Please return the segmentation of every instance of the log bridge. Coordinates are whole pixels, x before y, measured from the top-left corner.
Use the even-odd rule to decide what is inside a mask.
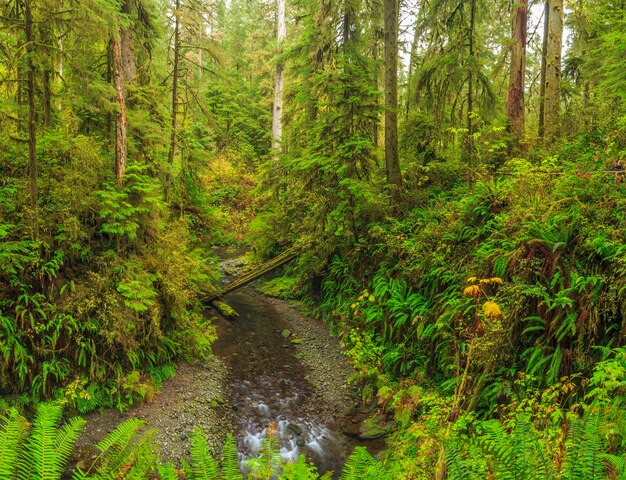
[[[220,298],[228,293],[240,288],[258,279],[266,274],[298,257],[302,252],[301,248],[292,247],[279,255],[249,271],[245,272],[240,276],[236,278],[231,282],[224,285],[221,291],[212,293],[202,299],[203,303],[209,303]]]

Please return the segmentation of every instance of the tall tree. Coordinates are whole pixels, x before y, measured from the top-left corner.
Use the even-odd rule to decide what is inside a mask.
[[[282,133],[283,127],[282,123],[283,103],[284,73],[284,60],[279,57],[276,67],[272,124],[272,146],[275,156],[281,151]],[[281,55],[284,42],[286,38],[285,4],[285,0],[278,0],[277,21],[277,40],[279,48],[279,55]]]
[[[540,81],[539,111],[538,124],[538,135],[543,139],[545,132],[545,95],[546,79],[547,57],[549,28],[550,2],[546,0],[544,4],[543,25],[542,47],[541,54]]]
[[[398,148],[398,117],[397,113],[398,101],[397,69],[398,65],[398,0],[384,0],[385,53],[384,57],[385,65],[385,159],[387,183],[395,187],[394,195],[399,195],[402,184],[402,179],[399,161]]]
[[[34,240],[38,239],[39,235],[38,200],[37,169],[36,147],[37,139],[36,134],[35,75],[34,54],[35,56],[35,41],[33,29],[33,16],[31,0],[25,0],[23,5],[24,11],[24,27],[26,46],[26,53],[27,57],[26,61],[28,100],[28,135],[29,157],[30,195],[30,199],[32,219],[32,233]]]
[[[136,73],[134,54],[131,43],[131,28],[127,24],[130,11],[130,3],[126,1],[122,3],[121,12],[120,26],[111,39],[111,69],[112,79],[116,92],[116,99],[117,109],[115,117],[115,176],[118,184],[122,184],[127,162],[127,110],[126,106],[127,94],[127,85],[134,77]]]
[[[468,33],[468,56],[470,67],[468,71],[467,90],[467,110],[466,114],[467,128],[465,142],[465,158],[468,165],[468,182],[470,186],[474,183],[474,171],[475,165],[474,152],[475,148],[474,141],[474,90],[475,74],[474,70],[475,56],[475,38],[476,16],[476,0],[470,0],[469,24]]]
[[[563,0],[550,0],[549,5],[548,28],[546,58],[545,89],[544,106],[544,126],[545,138],[548,143],[553,143],[558,130],[560,100],[562,40],[564,21],[564,17]]]
[[[524,85],[526,53],[527,22],[528,8],[528,0],[513,0],[514,9],[512,33],[511,58],[507,107],[507,113],[510,131],[516,136],[518,140],[522,137],[524,130]]]
[[[169,199],[169,193],[170,185],[178,135],[178,109],[179,105],[178,94],[179,70],[181,42],[180,43],[181,5],[180,0],[176,0],[174,10],[174,33],[173,56],[172,88],[171,91],[171,126],[168,156],[168,163],[165,184],[165,189],[166,199]]]

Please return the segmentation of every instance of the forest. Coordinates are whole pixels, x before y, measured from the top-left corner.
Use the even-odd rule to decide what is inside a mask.
[[[0,0],[0,479],[381,479],[626,480],[626,118],[626,3],[617,0]],[[245,414],[259,410],[255,431],[241,427]],[[251,285],[220,297],[233,277]],[[109,422],[98,439],[85,439],[101,420]],[[333,416],[358,429],[354,434],[328,419]],[[280,396],[287,414],[264,398]],[[331,440],[343,446],[341,455],[327,446]]]

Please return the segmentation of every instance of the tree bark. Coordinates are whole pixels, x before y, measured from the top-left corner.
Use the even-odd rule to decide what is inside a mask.
[[[542,44],[540,79],[540,88],[538,128],[538,134],[543,139],[545,131],[545,94],[546,72],[547,47],[548,43],[549,21],[550,8],[548,0],[544,5],[544,26]]]
[[[467,114],[466,118],[467,124],[467,130],[465,142],[465,155],[468,166],[468,183],[470,187],[474,185],[474,135],[473,112],[474,90],[474,37],[476,10],[476,0],[471,0],[470,7],[470,19],[468,45],[469,66],[468,75],[467,104]]]
[[[115,120],[115,176],[118,184],[122,185],[127,162],[127,115],[126,110],[127,86],[136,75],[136,69],[135,65],[134,54],[131,43],[131,32],[129,28],[124,28],[119,30],[119,40],[114,35],[111,40],[111,74],[116,93],[116,101],[118,108]],[[121,13],[126,14],[130,13],[130,5],[127,0],[122,4]]]
[[[165,194],[166,200],[169,200],[169,190],[171,181],[172,169],[176,150],[178,121],[178,83],[180,55],[180,0],[176,0],[174,13],[175,17],[174,34],[174,49],[172,91],[172,95],[171,99],[172,107],[171,125],[170,142],[168,156],[168,170],[166,176]]]
[[[527,29],[528,0],[513,0],[515,7],[515,11],[513,21],[512,36],[511,59],[509,83],[507,109],[507,113],[510,131],[520,140],[524,133],[525,118],[524,117],[524,90]]]
[[[402,182],[398,151],[397,110],[397,73],[398,51],[398,0],[384,0],[384,6],[385,56],[384,60],[385,68],[385,159],[387,184],[393,186],[395,197],[399,196]]]
[[[407,82],[406,111],[405,109],[405,121],[407,121],[409,117],[413,92],[411,88],[413,84],[413,75],[417,58],[417,49],[420,36],[419,33],[420,29],[418,28],[420,20],[419,12],[416,16],[415,27],[411,47],[408,67]]]
[[[274,160],[277,160],[281,150],[282,135],[283,127],[282,123],[283,103],[284,75],[284,63],[282,59],[277,62],[275,80],[273,109],[272,126],[272,148],[274,152]],[[281,54],[286,36],[285,5],[285,0],[278,0],[277,25],[277,40],[279,48],[279,54]]]
[[[27,58],[28,121],[29,168],[30,184],[30,201],[32,213],[32,236],[35,241],[39,236],[38,209],[37,161],[36,158],[36,117],[35,94],[35,69],[33,59],[35,53],[34,50],[33,20],[30,0],[26,0],[24,4],[26,48]]]
[[[558,132],[560,97],[561,67],[562,40],[564,17],[563,0],[549,0],[550,6],[546,62],[545,93],[545,139],[548,144],[553,142]]]
[[[126,102],[125,87],[123,77],[121,46],[119,40],[113,36],[111,40],[112,64],[112,76],[113,82],[116,92],[116,101],[118,109],[115,116],[115,176],[118,184],[122,185],[127,161],[127,125]]]

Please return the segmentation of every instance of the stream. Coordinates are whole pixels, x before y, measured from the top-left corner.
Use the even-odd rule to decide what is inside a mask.
[[[189,460],[190,440],[194,428],[201,427],[212,453],[220,455],[227,434],[233,432],[236,438],[242,472],[248,471],[247,461],[258,455],[269,430],[274,429],[281,456],[286,459],[294,459],[303,454],[316,465],[320,474],[332,470],[336,479],[346,459],[357,445],[364,445],[374,455],[384,448],[384,439],[360,440],[360,422],[370,415],[371,411],[359,407],[358,392],[346,382],[353,370],[341,350],[338,339],[330,336],[323,321],[307,317],[284,301],[268,297],[257,292],[251,287],[243,287],[222,298],[239,314],[237,318],[229,320],[207,309],[217,327],[218,339],[213,345],[214,357],[204,362],[179,364],[176,375],[164,384],[151,402],[135,405],[123,413],[110,409],[102,413],[91,413],[83,417],[88,421],[84,432],[79,438],[69,473],[76,467],[86,468],[97,456],[96,444],[127,418],[141,418],[148,428],[154,431],[161,461],[179,465],[182,458]],[[241,251],[217,250],[227,279],[237,275],[243,263],[238,257]]]
[[[296,459],[302,452],[315,463],[320,474],[330,470],[339,470],[354,446],[353,440],[333,428],[334,420],[323,411],[324,401],[306,378],[307,367],[302,363],[299,343],[292,343],[291,332],[293,326],[277,313],[272,304],[245,288],[227,295],[224,299],[240,314],[237,319],[220,323],[218,330],[219,339],[214,346],[215,353],[229,366],[230,390],[229,400],[235,409],[234,421],[241,461],[258,455],[270,424],[274,423],[282,457],[286,459]]]
[[[217,319],[218,339],[214,346],[214,352],[229,368],[229,402],[235,410],[233,418],[242,470],[247,471],[245,461],[258,455],[269,428],[274,428],[281,455],[285,459],[294,460],[302,453],[316,465],[320,474],[333,470],[337,477],[346,459],[357,444],[367,445],[373,453],[382,448],[382,441],[359,441],[354,434],[346,436],[346,424],[354,426],[359,422],[352,419],[357,403],[357,392],[347,386],[347,378],[351,370],[340,351],[337,339],[330,337],[321,321],[305,317],[279,300],[271,299],[256,292],[249,286],[227,294],[223,299],[240,315],[233,320]]]

